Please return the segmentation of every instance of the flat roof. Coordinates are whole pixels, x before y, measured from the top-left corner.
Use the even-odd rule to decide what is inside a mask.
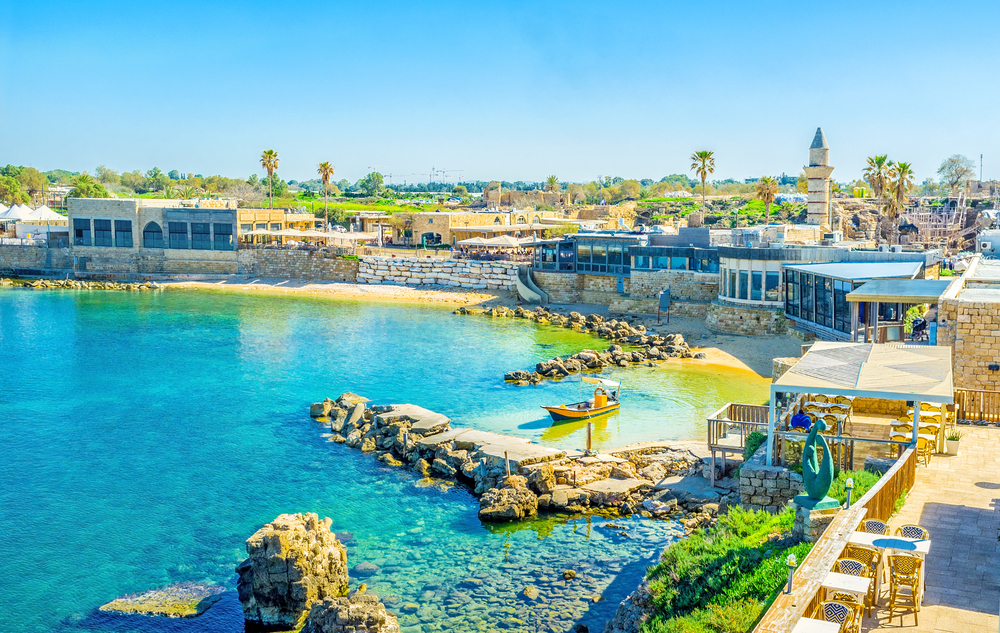
[[[838,263],[792,264],[783,264],[784,268],[806,273],[846,280],[856,280],[886,278],[905,278],[912,279],[921,269],[923,262],[842,262]]]
[[[906,344],[873,344],[818,341],[793,366],[772,385],[772,391],[883,398],[884,399],[954,403],[954,394],[950,347]]]
[[[1000,261],[996,260],[981,258],[978,263],[970,279],[981,281],[1000,281]]]
[[[853,302],[861,301],[870,302],[911,303],[937,303],[941,296],[957,278],[935,280],[931,279],[878,279],[870,281],[846,295],[847,300]]]

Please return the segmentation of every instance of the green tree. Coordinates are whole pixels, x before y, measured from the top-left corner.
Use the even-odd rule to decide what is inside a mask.
[[[279,166],[280,160],[277,152],[272,149],[268,149],[263,151],[260,157],[260,164],[267,171],[268,177],[269,195],[270,201],[270,207],[273,208],[273,177]]]
[[[100,182],[106,185],[113,184],[117,184],[121,183],[121,178],[118,172],[109,168],[104,165],[99,165],[95,171],[96,179]]]
[[[452,195],[459,197],[464,197],[468,196],[468,188],[464,185],[456,185],[452,190]]]
[[[10,164],[8,164],[0,169],[0,176],[5,176],[15,178],[19,175],[24,168],[23,166],[17,166]]]
[[[973,161],[963,155],[957,154],[944,160],[937,171],[942,185],[947,186],[949,191],[953,191],[960,185],[974,177],[975,173],[975,165]]]
[[[193,199],[199,196],[201,192],[198,188],[188,185],[181,188],[178,192],[178,196],[182,199]]]
[[[319,174],[322,182],[324,193],[324,212],[326,224],[329,224],[330,218],[328,204],[328,198],[331,178],[334,176],[335,169],[330,162],[326,161],[318,165],[317,173]]]
[[[176,170],[171,170],[168,174],[168,178],[171,180],[177,181],[182,179],[182,176],[179,171],[175,169]]]
[[[620,200],[631,199],[638,199],[641,195],[642,188],[640,183],[636,180],[630,178],[629,180],[625,180],[618,184],[617,188],[618,192],[617,198]]]
[[[143,193],[148,191],[148,182],[142,173],[137,170],[133,170],[132,172],[121,173],[120,180],[121,185],[138,193]]]
[[[34,167],[25,167],[16,177],[22,187],[32,199],[46,191],[49,183],[48,178]]]
[[[148,184],[148,190],[155,191],[163,189],[170,179],[157,166],[146,172],[146,177]]]
[[[778,184],[775,178],[768,176],[762,176],[756,184],[754,197],[765,204],[765,211],[764,220],[765,224],[769,223],[770,217],[770,209],[773,202],[778,191]]]
[[[378,172],[372,172],[358,182],[358,186],[365,194],[367,196],[377,198],[382,193],[383,187],[383,176]]]
[[[559,180],[556,175],[551,175],[546,178],[545,185],[545,190],[549,192],[560,192],[562,188],[559,182]]]
[[[84,172],[74,179],[74,188],[67,196],[73,198],[107,198],[111,197],[104,185],[94,180],[87,172]]]
[[[16,177],[2,175],[0,178],[0,202],[10,206],[27,203],[30,199],[28,193],[22,190],[21,184]]]
[[[694,171],[701,181],[703,196],[703,206],[706,206],[706,182],[707,176],[713,173],[715,169],[714,156],[714,152],[710,151],[697,151],[691,155],[692,164],[690,169]]]
[[[899,217],[908,200],[909,192],[913,185],[914,173],[910,163],[904,162],[899,162],[890,165],[887,176],[888,199],[885,212],[885,218],[888,224],[890,243],[899,241]]]
[[[870,185],[873,196],[879,201],[879,206],[882,206],[882,196],[886,189],[888,181],[888,174],[891,163],[888,159],[887,155],[877,155],[867,159],[867,165],[863,171],[863,176],[866,181]]]

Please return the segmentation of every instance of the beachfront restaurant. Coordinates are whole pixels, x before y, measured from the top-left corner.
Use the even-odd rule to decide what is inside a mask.
[[[595,275],[616,276],[623,280],[630,275],[631,265],[630,248],[646,244],[647,236],[639,233],[608,231],[572,233],[558,242],[540,244],[534,247],[533,260],[533,268],[540,271],[573,272]]]
[[[719,257],[718,248],[706,248],[650,245],[630,247],[629,252],[632,261],[631,266],[633,270],[654,271],[686,271],[710,273],[719,273]]]
[[[872,280],[881,279],[913,280],[922,272],[924,264],[920,261],[904,262],[838,262],[803,264],[783,264],[782,269],[784,285],[784,315],[803,330],[811,332],[822,339],[848,341],[857,340],[859,328],[863,331],[866,323],[878,321],[883,325],[879,331],[881,342],[902,341],[904,337],[904,302],[865,302],[863,314],[856,314],[847,296]]]

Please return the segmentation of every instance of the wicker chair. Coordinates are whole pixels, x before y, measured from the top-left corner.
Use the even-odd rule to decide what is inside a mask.
[[[922,460],[925,466],[929,466],[930,461],[934,450],[934,442],[926,437],[917,437],[917,453],[916,457],[919,464]]]
[[[869,586],[866,595],[864,608],[870,613],[873,595],[874,579],[871,571],[868,565],[858,560],[850,558],[841,558],[836,563],[836,569],[839,573],[869,579]]]
[[[830,600],[836,602],[840,602],[851,607],[853,612],[851,625],[843,627],[845,633],[861,633],[862,620],[864,612],[864,605],[858,602],[857,597],[853,594],[842,592],[835,592]]]
[[[865,519],[859,524],[858,531],[859,531],[871,534],[882,535],[889,535],[889,527],[885,522],[875,519]]]
[[[896,528],[894,532],[894,536],[902,536],[908,538],[921,539],[926,540],[930,539],[929,532],[921,526],[914,524],[906,524]]]
[[[892,619],[895,609],[901,606],[909,606],[913,611],[916,625],[919,625],[918,616],[920,600],[920,572],[923,561],[918,557],[906,555],[889,556],[890,593],[889,598],[889,619]],[[901,599],[909,600],[909,605],[899,605]],[[901,589],[908,589],[910,593],[901,593]]]
[[[823,620],[841,625],[841,631],[849,630],[853,622],[855,610],[852,606],[838,601],[828,601],[820,603]]]
[[[881,558],[881,552],[876,548],[860,545],[848,545],[845,549],[844,554],[845,558],[857,560],[868,566],[871,579],[874,581],[877,580]],[[878,597],[876,594],[876,583],[872,582],[869,589],[868,600],[868,604],[871,606],[876,605]]]

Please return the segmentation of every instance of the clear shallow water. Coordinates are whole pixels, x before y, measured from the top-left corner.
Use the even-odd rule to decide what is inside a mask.
[[[442,308],[182,291],[142,294],[76,291],[37,292],[0,290],[0,519],[0,557],[7,571],[0,592],[0,631],[242,631],[240,608],[232,594],[197,620],[110,618],[94,610],[116,596],[185,580],[233,583],[233,568],[244,557],[243,542],[258,527],[282,512],[311,511],[333,518],[335,531],[350,531],[349,564],[370,561],[388,569],[365,581],[380,595],[422,607],[400,621],[408,630],[436,630],[432,623],[470,629],[536,630],[540,624],[560,631],[579,620],[598,630],[678,527],[667,522],[615,520],[630,536],[621,536],[602,519],[548,519],[511,526],[483,526],[476,516],[476,500],[464,489],[420,488],[413,473],[388,468],[359,452],[329,443],[307,413],[307,403],[351,389],[380,402],[412,402],[449,415],[457,424],[526,436],[551,445],[579,447],[585,440],[585,425],[551,428],[538,404],[577,401],[584,388],[572,379],[536,387],[504,385],[501,373],[553,356],[608,344],[566,329],[539,327],[523,321],[454,316]],[[728,400],[759,401],[766,397],[766,381],[718,368],[677,363],[654,369],[634,368],[611,374],[626,380],[623,413],[597,425],[594,441],[606,448],[642,440],[701,437],[704,415]],[[530,608],[515,596],[528,583],[540,586],[544,601]],[[565,567],[578,570],[578,580],[568,585],[556,579]]]

